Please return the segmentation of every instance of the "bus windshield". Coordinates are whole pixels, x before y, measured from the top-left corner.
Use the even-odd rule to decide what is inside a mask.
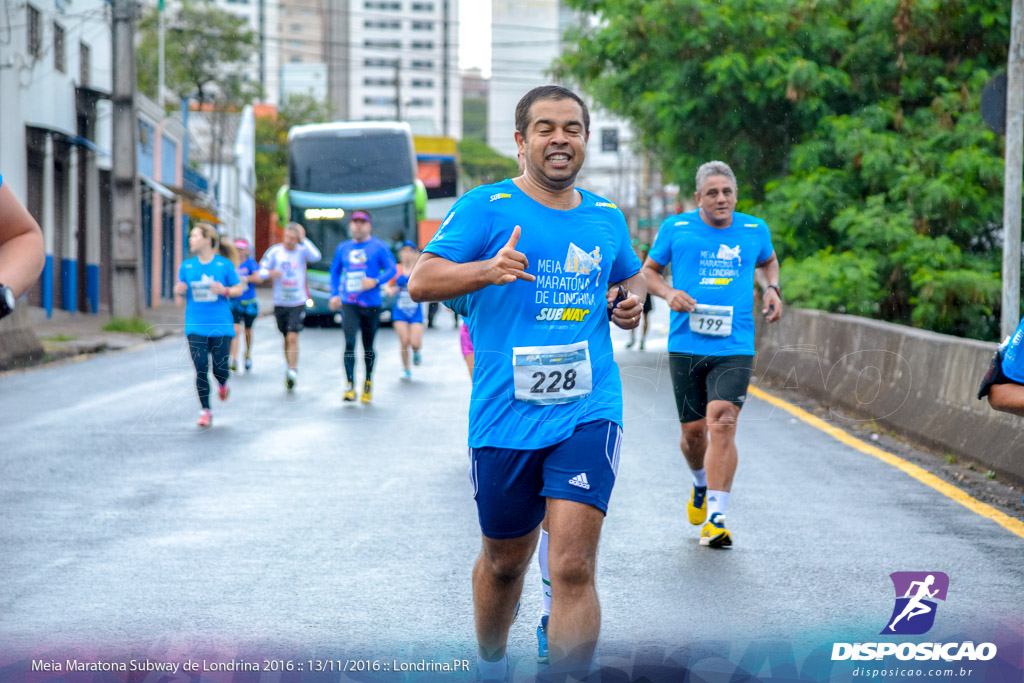
[[[347,211],[343,219],[317,220],[308,220],[298,216],[297,221],[304,225],[308,238],[322,251],[322,260],[318,263],[309,263],[311,269],[328,271],[338,244],[351,238],[348,230],[349,216]],[[372,218],[373,236],[382,240],[390,246],[407,239],[407,226],[415,222],[414,207],[407,203],[368,210]]]
[[[394,163],[398,160],[410,159],[409,136],[396,131],[378,131],[370,129],[359,131],[328,131],[307,134],[292,140],[289,145],[289,183],[292,190],[329,194],[348,194],[374,192],[412,185],[415,178],[415,170],[412,163]]]

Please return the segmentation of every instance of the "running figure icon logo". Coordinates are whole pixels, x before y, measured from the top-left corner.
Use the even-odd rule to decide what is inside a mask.
[[[894,585],[896,597],[894,609],[887,625],[880,634],[920,635],[926,633],[932,628],[936,614],[937,600],[945,601],[949,585],[949,577],[944,572],[895,572],[890,575]]]

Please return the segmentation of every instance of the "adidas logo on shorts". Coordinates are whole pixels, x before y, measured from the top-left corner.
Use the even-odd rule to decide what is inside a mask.
[[[590,489],[590,485],[587,478],[586,473],[582,473],[570,479],[568,483],[575,486],[588,490]]]

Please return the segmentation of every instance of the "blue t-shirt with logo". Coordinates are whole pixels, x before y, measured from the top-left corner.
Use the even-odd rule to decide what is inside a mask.
[[[230,260],[220,255],[215,255],[209,263],[203,264],[195,257],[183,261],[179,269],[178,279],[188,285],[185,319],[185,335],[194,334],[208,337],[219,336],[234,336],[233,319],[228,299],[222,295],[215,295],[210,290],[210,285],[215,281],[219,281],[227,288],[240,282],[236,267]]]
[[[243,263],[238,266],[238,272],[240,279],[245,278],[259,271],[259,265],[257,261],[250,256]],[[256,290],[254,282],[247,282],[247,288],[240,297],[240,301],[247,302],[256,299]]]
[[[345,241],[337,246],[330,269],[331,296],[341,296],[344,303],[356,304],[361,307],[381,306],[380,284],[391,279],[397,271],[396,262],[389,247],[381,240],[371,236],[366,242]],[[378,286],[362,291],[362,277],[368,277],[377,280]]]
[[[516,249],[530,260],[527,272],[537,277],[536,282],[519,280],[504,286],[491,285],[451,302],[466,316],[471,329],[475,355],[469,431],[469,447],[538,449],[563,441],[572,434],[577,424],[604,419],[622,425],[621,384],[610,339],[606,294],[609,284],[631,278],[642,266],[630,245],[628,230],[622,212],[612,203],[583,189],[581,205],[565,212],[542,205],[521,191],[511,179],[496,184],[478,187],[465,194],[453,207],[425,251],[458,263],[490,259],[508,242],[516,225],[522,228]]]
[[[754,355],[753,289],[755,265],[768,260],[774,251],[768,227],[762,219],[734,211],[732,224],[726,228],[715,228],[704,222],[697,210],[668,217],[662,224],[648,256],[663,266],[672,265],[672,288],[687,292],[698,304],[732,308],[731,333],[727,336],[715,336],[691,330],[690,313],[672,312],[668,350],[673,352],[713,356]]]
[[[1024,384],[1024,347],[1024,321],[1023,319],[1010,339],[1009,343],[1004,350],[1001,367],[1004,375],[1013,381],[1020,384]]]

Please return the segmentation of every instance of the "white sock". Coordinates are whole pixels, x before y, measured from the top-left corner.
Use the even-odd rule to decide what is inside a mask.
[[[479,680],[484,681],[503,681],[506,673],[508,659],[507,652],[498,662],[489,662],[484,660],[478,652],[477,663]]]
[[[695,486],[700,487],[707,487],[707,479],[705,467],[700,469],[696,470],[691,469],[692,478]]]
[[[549,536],[548,532],[542,529],[541,531],[538,554],[538,562],[541,574],[542,582],[542,598],[543,602],[542,615],[550,615],[551,605],[551,591],[550,576],[548,568],[548,548]]]
[[[725,514],[726,508],[730,492],[717,490],[708,490],[707,495],[707,510],[709,519],[716,513]]]

